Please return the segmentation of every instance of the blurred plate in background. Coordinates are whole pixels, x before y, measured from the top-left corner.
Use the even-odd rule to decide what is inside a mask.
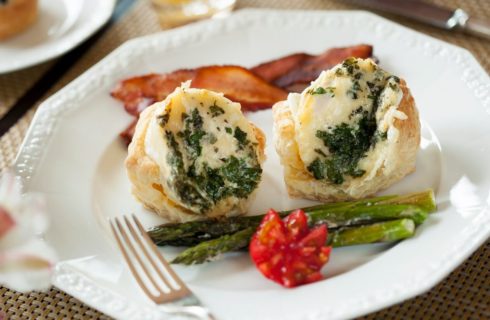
[[[35,24],[21,34],[0,42],[0,74],[14,71],[38,64],[59,56],[72,49],[94,33],[107,22],[113,12],[116,0],[39,0],[39,15]]]

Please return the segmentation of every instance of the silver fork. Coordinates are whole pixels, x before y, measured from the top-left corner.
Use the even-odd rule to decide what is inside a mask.
[[[111,228],[116,240],[125,260],[138,284],[147,296],[157,304],[165,312],[171,314],[189,316],[201,320],[214,320],[214,318],[206,307],[202,306],[197,297],[193,294],[176,274],[151,240],[145,231],[138,219],[132,214],[133,224],[127,216],[123,216],[126,227],[126,230],[117,217],[109,221]]]

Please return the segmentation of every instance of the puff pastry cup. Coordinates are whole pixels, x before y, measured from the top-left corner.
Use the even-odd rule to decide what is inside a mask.
[[[143,111],[138,121],[133,139],[129,147],[126,162],[127,173],[132,185],[132,193],[145,207],[173,222],[181,222],[214,217],[239,215],[245,213],[260,181],[262,172],[261,166],[264,160],[265,137],[262,131],[246,120],[240,109],[240,105],[229,100],[221,94],[207,90],[190,88],[188,83],[178,88],[163,101],[154,104]]]
[[[277,102],[273,108],[274,144],[284,169],[284,179],[290,196],[325,201],[336,201],[356,199],[366,197],[388,187],[415,170],[416,157],[420,141],[420,126],[419,117],[415,102],[405,81],[384,71],[371,60],[351,58],[323,73],[307,88],[300,94],[291,93],[286,101]]]

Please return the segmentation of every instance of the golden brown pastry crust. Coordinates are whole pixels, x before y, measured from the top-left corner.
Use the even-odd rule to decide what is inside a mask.
[[[145,139],[148,126],[156,111],[159,103],[157,103],[145,109],[142,113],[138,121],[133,139],[128,150],[128,156],[125,162],[129,179],[132,183],[132,193],[146,208],[171,221],[176,222],[182,222],[214,217],[223,216],[223,211],[225,216],[232,216],[244,213],[249,203],[253,198],[253,194],[246,199],[242,199],[236,207],[232,210],[223,210],[223,208],[230,207],[226,200],[220,202],[216,208],[204,215],[199,215],[181,206],[170,199],[166,196],[160,182],[160,170],[158,164],[153,161],[146,153],[145,148]],[[265,159],[264,149],[265,147],[265,134],[258,128],[250,123],[258,143],[258,154],[259,162],[262,163]]]
[[[2,40],[23,32],[35,22],[38,14],[38,0],[11,0],[5,5],[0,5],[0,40]]]
[[[384,148],[379,151],[379,157],[385,157],[383,162],[371,172],[367,172],[361,177],[357,178],[347,177],[342,185],[335,185],[323,180],[316,180],[307,169],[299,155],[298,147],[295,137],[295,125],[287,101],[282,101],[273,106],[274,140],[276,149],[284,169],[284,178],[288,193],[292,197],[296,197],[324,201],[339,201],[357,199],[369,196],[390,186],[415,170],[416,157],[420,142],[420,125],[418,112],[413,98],[405,82],[401,80],[400,85],[403,95],[397,110],[403,112],[408,118],[404,120],[395,118],[391,126],[397,129],[399,134],[396,139],[377,144],[376,148]]]

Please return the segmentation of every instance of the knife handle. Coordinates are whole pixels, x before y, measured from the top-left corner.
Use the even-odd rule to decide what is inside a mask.
[[[490,40],[490,21],[486,20],[480,18],[470,17],[465,23],[463,26],[463,30],[468,33],[482,37],[487,39]]]

